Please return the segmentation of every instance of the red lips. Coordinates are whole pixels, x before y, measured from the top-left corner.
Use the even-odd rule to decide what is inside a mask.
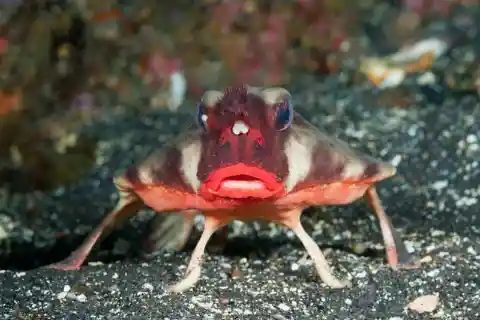
[[[219,169],[212,172],[201,187],[200,192],[205,198],[217,197],[238,199],[253,198],[263,199],[271,197],[285,190],[282,182],[277,181],[276,175],[263,169],[243,164],[237,164]]]

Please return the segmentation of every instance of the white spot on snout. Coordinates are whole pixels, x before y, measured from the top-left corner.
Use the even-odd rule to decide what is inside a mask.
[[[232,127],[232,133],[235,135],[246,134],[249,132],[249,128],[247,124],[242,121],[238,120],[239,121],[236,121]]]

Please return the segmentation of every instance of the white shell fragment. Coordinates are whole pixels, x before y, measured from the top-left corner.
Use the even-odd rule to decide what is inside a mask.
[[[403,48],[396,53],[390,56],[390,60],[393,62],[400,63],[407,62],[421,58],[425,54],[429,53],[433,54],[433,58],[437,58],[442,55],[447,51],[448,47],[447,42],[439,38],[426,38],[428,39],[421,40],[412,45],[407,46]]]
[[[418,297],[408,304],[407,308],[418,313],[426,313],[424,312],[430,313],[434,311],[438,307],[439,301],[439,297],[438,293],[430,295],[426,295]]]
[[[239,120],[237,121],[236,121],[232,127],[232,133],[235,135],[246,134],[249,132],[249,128],[247,124],[244,122]]]
[[[367,74],[370,80],[374,83],[376,87],[382,89],[395,87],[401,84],[404,80],[407,74],[405,70],[399,67],[393,67],[389,66],[383,61],[379,59],[373,58],[364,60],[362,68],[363,72]]]
[[[425,72],[435,60],[446,52],[449,47],[449,43],[441,38],[428,38],[419,41],[411,45],[405,46],[395,53],[386,57],[378,58],[372,57],[364,59],[360,67],[361,71],[367,75],[377,88],[382,89],[395,87],[401,84],[409,73],[416,72]],[[428,83],[434,83],[436,79],[432,73],[427,72],[424,76],[420,76],[419,83],[427,84]],[[427,62],[422,62],[424,60]]]
[[[406,76],[406,72],[403,70],[399,68],[395,68],[390,70],[388,74],[384,79],[382,83],[382,84],[378,87],[383,88],[395,87],[402,83]]]

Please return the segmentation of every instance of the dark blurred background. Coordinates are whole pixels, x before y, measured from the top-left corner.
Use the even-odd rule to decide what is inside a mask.
[[[295,82],[296,74],[309,73],[320,79],[332,73],[343,74],[345,81],[367,84],[373,91],[390,93],[392,107],[401,107],[406,94],[395,95],[391,88],[398,87],[408,75],[435,68],[438,58],[453,46],[457,47],[446,63],[458,66],[447,69],[441,64],[443,78],[448,86],[460,90],[477,90],[479,85],[478,74],[478,51],[472,44],[477,32],[475,9],[480,1],[428,0],[392,0],[388,1],[314,0],[163,1],[147,0],[0,0],[0,186],[15,192],[27,192],[52,189],[75,181],[88,171],[94,160],[95,142],[78,134],[83,127],[102,117],[132,109],[142,113],[154,108],[164,108],[173,112],[194,107],[189,99],[195,99],[207,88],[216,88],[239,83],[258,85],[288,85]],[[406,47],[411,48],[395,57],[394,52]]]

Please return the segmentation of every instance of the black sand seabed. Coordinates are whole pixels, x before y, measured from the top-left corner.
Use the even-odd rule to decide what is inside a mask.
[[[211,252],[204,264],[202,278],[195,288],[181,295],[164,294],[165,286],[175,281],[183,274],[189,253],[167,253],[147,262],[136,259],[86,266],[79,271],[63,272],[41,269],[26,271],[0,271],[0,319],[402,319],[477,319],[480,315],[480,223],[478,217],[480,186],[480,108],[478,96],[445,92],[435,94],[435,105],[416,85],[409,89],[418,93],[416,102],[408,109],[387,109],[372,104],[371,93],[344,87],[332,79],[314,82],[297,83],[292,90],[298,110],[314,122],[359,148],[398,166],[399,176],[380,184],[379,191],[383,202],[396,227],[401,230],[408,247],[425,262],[419,270],[395,272],[389,269],[384,261],[378,224],[362,202],[347,206],[310,210],[305,213],[305,222],[328,254],[328,258],[338,275],[352,279],[353,288],[334,291],[325,287],[314,276],[314,271],[298,242],[287,233],[272,229],[259,238],[254,238],[248,230],[229,240],[229,247],[251,246],[235,256]],[[94,125],[91,133],[99,139],[98,162],[95,172],[75,186],[47,195],[28,195],[36,199],[37,223],[27,228],[21,224],[9,232],[15,238],[13,254],[1,256],[3,268],[20,268],[47,263],[64,256],[78,244],[82,235],[60,238],[54,248],[55,232],[72,232],[80,226],[93,226],[115,202],[110,176],[136,159],[143,157],[154,145],[174,134],[191,114],[172,115],[158,111],[144,116],[121,115]],[[417,296],[439,293],[440,303],[434,313],[418,314],[404,308]],[[22,198],[11,198],[1,213],[16,221],[24,213],[26,205]],[[118,238],[130,240],[138,229],[131,224],[114,235]],[[359,244],[370,247],[363,255],[351,249]],[[239,277],[231,278],[233,269],[239,270]],[[269,254],[257,255],[257,246]],[[135,246],[127,247],[127,251],[135,251]]]

